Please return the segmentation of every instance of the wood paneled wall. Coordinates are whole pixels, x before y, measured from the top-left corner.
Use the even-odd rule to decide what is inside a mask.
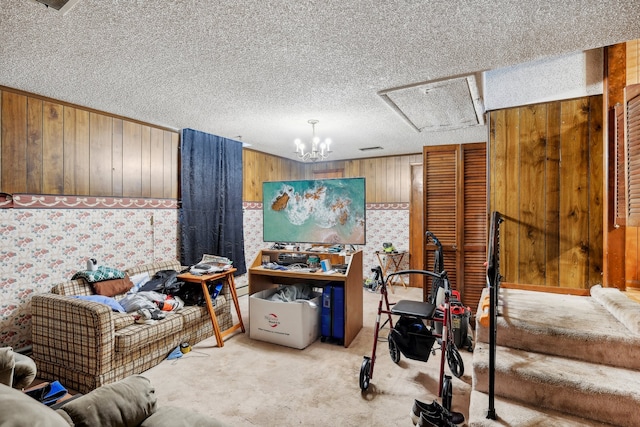
[[[626,42],[626,75],[627,79],[626,81],[627,85],[630,85],[640,83],[640,40],[634,40]]]
[[[303,163],[251,150],[244,149],[243,154],[243,172],[244,188],[243,201],[248,202],[262,202],[262,182],[267,181],[309,179],[314,179],[314,173],[325,171],[331,171],[340,170],[344,171],[344,177],[366,177],[366,203],[408,203],[410,198],[411,182],[411,164],[423,162],[421,153],[410,155],[372,158],[341,161],[334,161],[314,163]]]
[[[0,86],[0,192],[10,193],[157,198],[178,198],[178,154],[179,134],[175,132],[7,88]]]
[[[602,96],[584,98],[539,104],[490,112],[490,211],[499,210],[507,219],[501,226],[501,271],[504,282],[528,285],[585,289],[602,282],[603,238],[603,160]]]

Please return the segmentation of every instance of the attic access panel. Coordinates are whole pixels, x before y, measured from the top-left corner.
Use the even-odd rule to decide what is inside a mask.
[[[39,3],[56,10],[64,15],[81,0],[31,0],[37,3]]]
[[[477,88],[475,74],[426,82],[385,90],[378,93],[404,120],[418,132],[427,131],[441,131],[457,129],[484,124],[484,113],[481,99]]]

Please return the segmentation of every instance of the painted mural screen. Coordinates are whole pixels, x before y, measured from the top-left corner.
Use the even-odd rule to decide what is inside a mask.
[[[341,178],[335,179],[282,181],[263,182],[263,241],[268,242],[363,245],[366,243],[365,198],[365,178]]]

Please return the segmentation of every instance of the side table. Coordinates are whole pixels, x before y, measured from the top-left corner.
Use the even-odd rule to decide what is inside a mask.
[[[201,284],[207,307],[212,323],[218,347],[223,347],[224,343],[223,338],[239,329],[244,333],[245,329],[242,318],[237,295],[233,273],[238,269],[232,268],[223,272],[199,275],[195,275],[191,273],[185,273],[178,275],[179,279],[185,282],[192,283],[199,283]],[[207,282],[212,281],[217,281],[224,280],[229,288],[239,321],[226,330],[221,332],[209,292]]]
[[[385,277],[389,274],[400,271],[400,267],[406,255],[408,255],[408,251],[399,251],[387,253],[387,252],[376,251],[377,258],[384,277]],[[403,275],[398,275],[392,277],[388,284],[392,285],[388,288],[393,292],[393,285],[399,282],[405,288],[407,287]]]

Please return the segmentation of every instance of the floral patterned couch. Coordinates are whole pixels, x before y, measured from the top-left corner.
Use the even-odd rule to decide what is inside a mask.
[[[168,354],[183,342],[194,344],[214,334],[210,317],[205,307],[189,306],[167,314],[166,318],[151,324],[137,324],[131,314],[115,312],[106,304],[74,298],[73,295],[93,295],[93,288],[84,279],[68,281],[54,285],[50,293],[35,295],[31,301],[33,350],[31,356],[36,363],[39,377],[51,381],[58,380],[66,387],[85,393],[104,385],[144,371],[156,365],[166,358]],[[224,331],[233,325],[230,308],[231,298],[230,290],[226,284],[215,302],[215,310],[220,329]],[[157,271],[171,269],[179,271],[183,268],[176,260],[142,265],[124,270],[129,277],[146,272],[152,276]],[[116,295],[116,300],[125,295]]]

